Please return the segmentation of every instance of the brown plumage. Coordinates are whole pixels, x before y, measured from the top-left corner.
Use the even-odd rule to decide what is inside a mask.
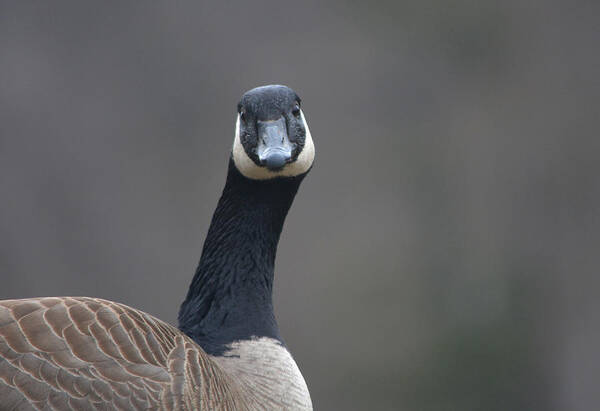
[[[100,299],[83,297],[51,297],[0,301],[0,410],[37,410],[101,409],[136,410],[161,409],[167,410],[216,409],[247,409],[240,387],[192,340],[174,327],[143,312],[121,304]]]

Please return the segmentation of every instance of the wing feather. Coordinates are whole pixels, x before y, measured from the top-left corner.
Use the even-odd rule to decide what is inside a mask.
[[[69,410],[73,409],[90,410],[98,409],[147,410],[246,409],[235,381],[220,369],[200,347],[177,329],[149,315],[121,304],[99,299],[82,297],[54,297],[0,301],[0,410]]]

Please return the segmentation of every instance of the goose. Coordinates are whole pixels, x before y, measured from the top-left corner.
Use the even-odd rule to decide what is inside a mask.
[[[270,409],[310,410],[312,405],[306,382],[281,337],[273,311],[272,292],[276,251],[284,221],[301,182],[312,167],[315,151],[313,141],[297,93],[284,85],[267,85],[247,91],[238,104],[234,138],[225,186],[211,221],[198,266],[178,315],[177,328],[146,313],[123,304],[98,298],[82,297],[46,297],[0,301],[0,410],[7,410],[142,410],[253,410]]]

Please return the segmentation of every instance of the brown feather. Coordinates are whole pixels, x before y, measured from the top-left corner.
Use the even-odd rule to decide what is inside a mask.
[[[100,299],[81,297],[54,297],[0,301],[0,410],[17,410],[40,409],[64,410],[79,409],[86,410],[105,409],[142,410],[154,409],[177,410],[215,409],[231,410],[249,409],[244,401],[241,388],[193,341],[177,329],[149,315],[121,304]]]

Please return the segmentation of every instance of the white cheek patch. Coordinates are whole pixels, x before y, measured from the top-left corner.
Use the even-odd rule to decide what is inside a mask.
[[[301,118],[306,132],[304,148],[293,163],[286,164],[281,170],[276,171],[272,171],[267,168],[256,165],[247,154],[240,140],[240,117],[238,113],[236,122],[235,135],[232,152],[232,156],[236,167],[245,177],[257,180],[264,180],[279,177],[293,177],[304,173],[309,170],[314,160],[315,153],[315,149],[311,134],[302,111],[301,112]]]

